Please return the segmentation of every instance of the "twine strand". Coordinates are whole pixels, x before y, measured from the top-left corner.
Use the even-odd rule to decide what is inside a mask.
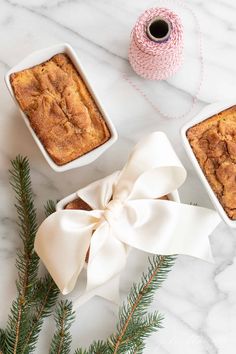
[[[133,29],[131,35],[131,41],[129,51],[129,57],[130,63],[136,73],[144,78],[152,80],[163,80],[172,76],[179,68],[183,61],[183,27],[180,19],[175,13],[168,9],[164,8],[153,8],[147,10],[140,16]],[[197,30],[199,53],[200,69],[199,80],[195,92],[191,100],[191,104],[185,112],[179,115],[169,115],[161,111],[152,101],[133,80],[126,75],[128,74],[123,74],[124,79],[149,103],[156,112],[165,118],[170,119],[180,119],[185,117],[192,112],[197,102],[202,86],[204,75],[204,69],[203,50],[202,35],[198,18],[193,10],[181,0],[174,0],[176,4],[190,12],[195,21]],[[148,38],[146,32],[146,28],[149,21],[156,16],[159,16],[171,22],[172,26],[172,33],[168,40],[164,43],[155,43]],[[163,0],[166,2],[173,2],[173,0]]]

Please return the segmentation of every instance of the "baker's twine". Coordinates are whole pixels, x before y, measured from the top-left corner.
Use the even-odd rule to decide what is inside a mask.
[[[178,71],[183,62],[184,33],[182,24],[179,16],[169,9],[165,8],[152,8],[147,10],[140,16],[133,29],[131,35],[131,39],[129,51],[129,60],[132,67],[137,74],[144,78],[152,80],[165,80],[169,78]],[[192,98],[190,107],[183,114],[177,115],[168,115],[160,110],[143,91],[140,87],[133,82],[125,73],[124,78],[152,107],[157,113],[168,119],[176,118],[180,119],[190,114],[195,106],[202,86],[204,74],[204,67],[202,41],[202,35],[197,17],[194,11],[182,1],[174,0],[164,0],[165,3],[172,2],[189,11],[195,20],[199,46],[200,71],[199,80],[196,90]],[[172,27],[169,38],[163,42],[155,42],[150,39],[147,34],[147,25],[154,17],[161,17],[170,22]]]
[[[131,39],[129,51],[129,60],[135,72],[146,79],[155,80],[165,80],[174,74],[181,65],[183,57],[183,27],[179,16],[169,9],[163,8],[152,8],[145,11],[139,18],[135,25],[131,35]],[[150,21],[156,17],[160,17],[168,21],[171,25],[171,30],[169,38],[163,42],[156,42],[150,39],[147,34],[147,27]]]

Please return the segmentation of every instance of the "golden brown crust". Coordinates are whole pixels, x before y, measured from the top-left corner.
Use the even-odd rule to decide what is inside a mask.
[[[74,200],[68,203],[65,207],[65,209],[67,209],[74,210],[72,209],[81,210],[85,210],[89,211],[93,209],[85,202],[85,201],[78,197]]]
[[[157,199],[165,200],[169,200],[168,196],[166,195],[163,196]]]
[[[84,201],[84,200],[79,197],[74,200],[68,203],[65,207],[65,209],[69,209],[71,210],[75,209],[80,210],[85,210],[89,211],[93,209]],[[161,197],[158,199],[164,200],[168,200],[168,196],[167,197],[166,195]]]
[[[11,74],[11,83],[16,98],[21,108],[27,116],[33,129],[39,138],[49,154],[56,164],[61,165],[65,164],[81,156],[106,142],[110,137],[110,133],[106,124],[97,106],[82,79],[69,58],[64,54],[57,54],[49,60],[41,64],[19,72]]]
[[[236,220],[236,106],[234,106],[221,112],[188,129],[187,133],[187,137],[190,143],[194,153],[202,169],[212,188],[226,212],[231,219]]]

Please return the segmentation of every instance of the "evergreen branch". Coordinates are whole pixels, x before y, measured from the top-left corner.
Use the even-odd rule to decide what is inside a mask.
[[[24,158],[19,155],[11,162],[12,168],[10,171],[10,182],[16,194],[16,208],[18,216],[19,234],[23,244],[23,250],[18,252],[16,264],[18,271],[18,277],[17,286],[18,294],[17,299],[13,302],[11,310],[11,315],[9,316],[6,331],[6,349],[8,354],[16,354],[20,353],[29,328],[28,313],[31,295],[35,284],[37,275],[39,261],[38,257],[34,251],[34,240],[37,228],[36,217],[36,212],[33,200],[33,194],[31,186],[30,173],[30,166],[27,158]]]
[[[130,325],[132,329],[123,341],[122,344],[124,346],[128,345],[129,349],[130,347],[130,343],[134,343],[134,348],[136,345],[137,340],[141,341],[143,343],[145,339],[151,335],[152,333],[163,327],[162,326],[163,316],[158,313],[159,312],[155,312],[147,315],[137,321],[132,321],[131,320]]]
[[[39,333],[42,327],[44,318],[50,316],[52,312],[52,308],[54,307],[57,300],[59,294],[59,290],[58,288],[49,274],[47,274],[43,279],[39,279],[36,284],[34,291],[35,297],[31,300],[34,304],[34,312],[31,319],[31,328],[25,340],[24,346],[22,352],[22,354],[29,352],[33,352],[35,348],[37,341]],[[45,206],[45,215],[46,217],[55,212],[55,203],[50,199]]]
[[[175,256],[154,256],[152,260],[149,258],[149,266],[147,274],[143,274],[140,283],[134,284],[128,296],[127,301],[121,308],[119,315],[119,323],[117,327],[117,333],[111,336],[110,341],[109,341],[114,354],[129,352],[132,348],[134,348],[138,340],[144,341],[151,333],[161,328],[162,316],[157,313],[151,314],[147,314],[148,308],[153,300],[155,291],[159,289],[173,265],[175,260]]]
[[[77,349],[74,353],[75,354],[111,354],[111,352],[109,348],[108,343],[103,341],[96,341],[91,344],[88,350],[84,350],[81,348]]]
[[[162,326],[163,317],[158,312],[148,313],[148,309],[152,302],[156,291],[160,288],[174,264],[176,256],[155,256],[151,259],[149,259],[149,265],[147,273],[142,275],[141,279],[138,283],[133,285],[127,298],[127,300],[122,306],[119,312],[119,319],[117,327],[117,332],[109,337],[107,341],[102,341],[94,342],[87,351],[81,348],[76,350],[75,354],[142,354],[145,346],[145,340],[154,332],[163,327]]]
[[[34,311],[31,318],[31,324],[30,329],[25,340],[24,346],[22,350],[22,354],[34,351],[37,342],[38,336],[43,324],[43,320],[47,317],[51,315],[52,311],[58,297],[59,291],[52,278],[48,275],[43,279],[38,280],[34,291],[37,296],[34,300],[35,302]]]
[[[72,340],[72,338],[70,332],[70,328],[75,318],[75,314],[73,311],[72,307],[72,303],[66,300],[65,302],[61,301],[58,306],[56,310],[55,318],[56,326],[56,331],[54,334],[51,344],[50,350],[50,354],[69,354],[70,352],[70,348]]]
[[[54,201],[50,200],[48,200],[46,205],[45,208],[45,213],[46,217],[47,217],[56,211],[56,203]]]
[[[0,329],[0,354],[4,354],[5,350],[6,338],[5,331],[2,329]]]
[[[137,341],[137,345],[135,347],[133,351],[133,354],[143,354],[143,350],[145,349],[145,343],[142,341]],[[130,353],[132,354],[132,352]]]
[[[18,294],[17,299],[13,302],[11,310],[11,315],[9,316],[6,331],[6,350],[7,354],[25,354],[32,353],[36,347],[36,345],[43,323],[44,318],[50,315],[53,307],[57,299],[59,291],[51,277],[48,275],[42,279],[37,279],[39,260],[38,256],[34,251],[34,241],[37,229],[36,216],[36,212],[33,201],[33,194],[31,186],[29,161],[21,156],[17,156],[12,162],[12,168],[10,171],[10,182],[16,194],[16,198],[17,202],[16,207],[18,216],[19,234],[23,244],[23,250],[18,252],[16,263],[18,274],[17,288]],[[51,200],[45,208],[47,216],[51,213],[55,211],[54,205]]]

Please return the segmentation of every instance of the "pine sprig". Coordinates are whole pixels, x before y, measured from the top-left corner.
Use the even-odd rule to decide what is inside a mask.
[[[50,200],[48,200],[45,206],[45,216],[47,217],[52,214],[56,211],[56,205],[54,201]]]
[[[117,327],[117,333],[111,336],[109,343],[113,354],[130,353],[136,347],[138,341],[144,342],[147,337],[162,327],[162,323],[163,317],[158,313],[148,314],[148,310],[153,300],[155,293],[161,286],[163,282],[166,278],[173,265],[175,260],[175,256],[155,256],[151,259],[149,259],[149,265],[147,274],[143,274],[139,283],[133,285],[126,301],[121,308],[119,314],[119,323]]]
[[[22,354],[26,353],[30,353],[34,352],[38,340],[39,332],[40,332],[45,318],[51,315],[54,306],[57,300],[59,294],[59,290],[50,276],[46,275],[43,279],[39,279],[36,284],[34,291],[35,297],[32,302],[33,310],[30,320],[30,330],[26,336],[24,345],[22,349]]]
[[[34,297],[31,302],[34,309],[31,315],[30,322],[30,330],[26,337],[23,349],[22,354],[26,353],[30,353],[34,352],[38,340],[39,334],[42,328],[43,322],[45,318],[51,315],[59,294],[59,290],[55,283],[48,273],[44,278],[38,279],[35,285],[34,291]],[[55,212],[55,203],[52,201],[48,201],[45,207],[45,215],[46,217]]]
[[[87,351],[81,348],[77,349],[74,353],[75,354],[111,354],[111,352],[107,342],[103,341],[97,341],[93,343],[92,343]]]
[[[176,256],[155,256],[149,259],[149,266],[147,272],[143,274],[140,281],[132,286],[127,299],[121,307],[119,314],[117,329],[116,333],[110,336],[107,341],[103,341],[95,342],[90,346],[88,350],[78,349],[74,352],[77,354],[142,354],[145,346],[145,340],[154,332],[155,332],[162,327],[163,316],[158,312],[148,313],[149,308],[156,292],[161,286],[174,264]]]
[[[5,351],[6,338],[5,331],[2,329],[0,329],[0,354],[3,354]]]
[[[18,216],[19,235],[23,243],[23,250],[19,251],[17,257],[16,266],[18,270],[18,275],[17,288],[18,294],[17,299],[13,302],[5,333],[6,335],[6,350],[8,354],[16,354],[21,353],[28,332],[30,328],[28,315],[31,297],[33,293],[32,291],[35,285],[37,278],[39,259],[34,250],[34,240],[37,228],[36,215],[33,199],[33,194],[31,186],[30,173],[30,167],[27,159],[20,156],[17,156],[15,160],[12,161],[12,168],[10,171],[10,182],[16,194],[16,208]]]
[[[12,162],[12,168],[10,171],[10,182],[16,194],[16,199],[17,203],[15,205],[17,211],[18,217],[19,235],[23,243],[23,252],[19,253],[21,258],[17,261],[17,266],[19,273],[19,279],[18,284],[23,290],[28,279],[29,285],[30,284],[35,281],[37,275],[39,259],[34,250],[34,241],[37,229],[36,210],[34,206],[33,195],[30,176],[30,167],[28,159],[19,155]],[[28,278],[27,280],[26,271],[28,274]]]
[[[12,162],[12,167],[10,171],[10,182],[16,194],[16,208],[18,216],[19,234],[23,244],[23,249],[17,253],[16,265],[18,270],[17,291],[17,299],[13,301],[5,332],[5,346],[3,350],[3,354],[25,354],[32,353],[35,349],[43,323],[44,318],[50,315],[53,307],[58,297],[59,291],[52,278],[48,275],[42,279],[38,279],[39,258],[34,251],[34,241],[37,229],[36,215],[36,211],[34,206],[30,175],[30,166],[27,158],[18,156]],[[47,217],[53,210],[53,204],[51,201],[46,207]]]
[[[71,302],[66,300],[67,301],[61,301],[57,307],[56,310],[55,318],[56,326],[56,331],[52,339],[50,350],[50,354],[69,354],[72,340],[72,337],[70,333],[70,328],[75,318],[75,314],[73,311]]]

